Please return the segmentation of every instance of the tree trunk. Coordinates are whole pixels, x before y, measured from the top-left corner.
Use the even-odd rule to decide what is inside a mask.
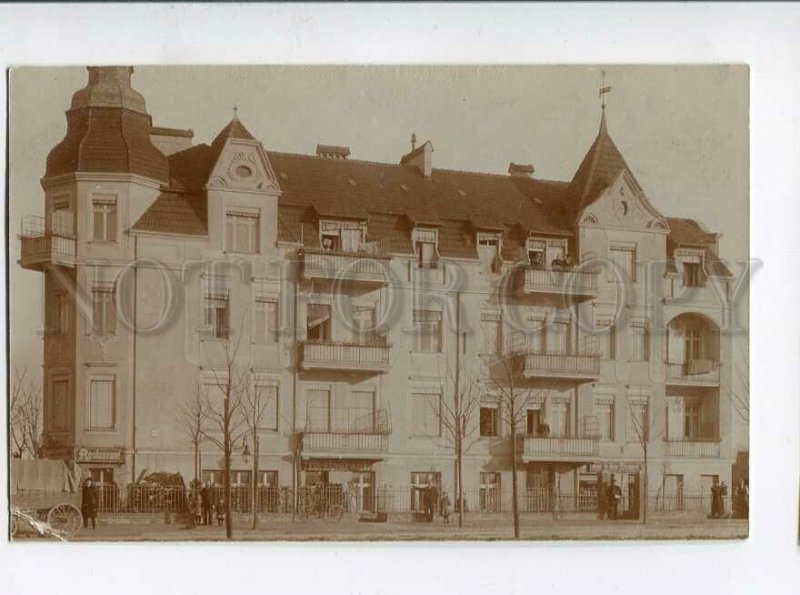
[[[648,492],[648,453],[647,446],[644,447],[644,474],[643,481],[640,482],[641,488],[639,498],[642,509],[642,519],[643,524],[647,524]]]
[[[462,481],[462,439],[460,425],[460,420],[458,421],[459,427],[457,434],[457,438],[456,442],[457,446],[457,457],[456,480],[456,488],[455,501],[458,507],[459,523],[459,528],[463,528],[463,515],[464,503]]]
[[[519,540],[520,534],[520,528],[518,504],[517,462],[516,457],[516,435],[514,422],[512,419],[511,444],[512,493],[512,509],[514,532],[514,538]]]
[[[259,451],[258,438],[254,431],[253,438],[253,442],[254,446],[253,451],[253,474],[251,483],[252,489],[252,498],[251,502],[252,506],[252,529],[256,531],[258,523],[258,484],[257,484],[259,465]]]

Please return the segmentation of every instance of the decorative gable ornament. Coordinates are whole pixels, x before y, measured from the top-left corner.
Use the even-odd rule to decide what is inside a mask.
[[[226,143],[209,178],[207,186],[210,189],[251,192],[269,194],[280,194],[280,188],[275,174],[264,150],[258,142],[239,139],[229,139]]]

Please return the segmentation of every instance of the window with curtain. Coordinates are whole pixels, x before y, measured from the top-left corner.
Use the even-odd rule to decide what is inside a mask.
[[[645,324],[635,324],[630,327],[631,349],[631,361],[649,361],[650,357],[650,335],[648,326]]]
[[[613,398],[603,398],[595,401],[595,414],[598,424],[599,435],[601,440],[610,441],[614,441],[614,405]]]
[[[279,423],[279,390],[278,381],[265,378],[257,378],[254,383],[254,387],[258,392],[258,397],[262,406],[261,415],[257,429],[268,431],[277,431]]]
[[[414,310],[413,315],[413,322],[416,330],[414,351],[424,353],[437,353],[442,351],[442,312],[429,310]]]
[[[615,348],[616,344],[615,337],[615,326],[610,323],[596,325],[595,336],[598,341],[598,345],[600,350],[601,358],[605,360],[612,360],[616,358]]]
[[[618,280],[623,283],[636,281],[636,252],[634,248],[628,248],[612,247],[610,251],[610,257],[613,264],[616,265],[616,272],[611,273],[611,279]]]
[[[478,255],[481,266],[481,270],[485,273],[496,273],[500,271],[500,237],[498,234],[478,233],[477,238],[477,243]]]
[[[236,253],[248,253],[253,254],[258,253],[259,249],[258,243],[259,227],[259,214],[256,212],[234,211],[229,211],[226,215],[226,251]]]
[[[495,314],[487,314],[485,313],[481,315],[481,329],[483,341],[483,348],[482,352],[488,354],[498,354],[502,352],[501,333],[501,320],[499,315]]]
[[[307,431],[314,432],[328,432],[331,430],[330,417],[330,390],[326,389],[309,389],[307,393]]]
[[[308,341],[317,342],[326,342],[332,340],[331,306],[328,304],[308,304],[307,315],[307,337]]]
[[[484,405],[480,407],[479,429],[480,429],[480,437],[497,437],[499,434],[499,407],[495,405]]]
[[[419,268],[436,268],[437,259],[438,233],[436,229],[430,229],[418,228],[413,231],[412,237],[415,248]]]
[[[227,293],[223,294],[207,294],[205,297],[205,325],[207,329],[210,329],[211,337],[218,339],[225,339],[229,338],[229,302]]]
[[[569,411],[570,413],[569,403],[565,402],[553,402],[549,404],[547,416],[552,436],[570,436]]]
[[[353,342],[360,344],[375,344],[378,340],[376,325],[376,309],[374,305],[351,305],[351,311],[353,330]]]

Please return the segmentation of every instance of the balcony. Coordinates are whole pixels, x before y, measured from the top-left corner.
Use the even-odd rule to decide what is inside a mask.
[[[701,458],[719,458],[720,454],[720,443],[718,439],[686,439],[682,440],[673,440],[665,441],[665,456],[670,457]]]
[[[320,249],[305,248],[299,252],[301,263],[302,274],[305,279],[320,280],[335,282],[356,282],[383,285],[389,282],[389,256],[376,249],[365,250],[357,252],[331,251]]]
[[[390,346],[381,343],[365,344],[342,342],[317,342],[308,341],[300,343],[300,355],[301,367],[305,370],[333,370],[382,373],[388,371],[390,363]]]
[[[42,271],[49,265],[53,265],[73,268],[75,264],[76,252],[76,241],[73,235],[64,230],[46,230],[44,218],[40,216],[28,216],[23,217],[20,237],[21,243],[21,255],[19,263],[22,267],[31,270]]]
[[[524,267],[521,272],[521,287],[522,293],[531,295],[546,294],[561,296],[568,296],[579,300],[595,298],[597,294],[597,282],[598,276],[597,272],[572,270],[551,270],[529,267]]]
[[[599,455],[599,436],[594,436],[533,436],[523,435],[522,462],[541,461],[582,462],[590,460]]]
[[[667,384],[680,385],[709,386],[715,386],[719,385],[720,379],[720,363],[710,360],[695,360],[677,364],[671,363],[665,363],[665,374]]]
[[[303,454],[310,457],[345,456],[360,458],[379,457],[388,450],[388,437],[391,432],[390,417],[387,409],[380,409],[364,413],[360,410],[344,408],[338,408],[333,410],[310,408],[307,417],[306,429],[303,440]]]
[[[519,362],[522,377],[529,379],[542,378],[557,378],[582,381],[589,381],[597,379],[600,373],[600,356],[595,354],[580,355],[576,354],[534,353],[528,352],[515,355]]]

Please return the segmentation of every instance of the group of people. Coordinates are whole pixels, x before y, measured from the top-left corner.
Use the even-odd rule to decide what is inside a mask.
[[[710,488],[711,494],[711,511],[710,518],[719,519],[727,517],[726,506],[726,502],[725,500],[728,494],[728,488],[724,480],[720,484],[715,480]]]
[[[731,516],[742,519],[749,517],[749,480],[745,479],[740,479],[737,485],[734,486],[732,497],[732,505]],[[721,519],[730,517],[726,508],[726,498],[728,495],[728,487],[724,481],[718,483],[715,481],[711,487],[711,511],[710,518]]]
[[[438,488],[433,483],[418,489],[421,493],[421,500],[424,518],[429,523],[433,521],[435,511],[438,509],[444,520],[444,524],[449,524],[449,520],[452,510],[452,505],[448,494],[445,490],[440,497]]]
[[[200,525],[213,526],[215,518],[217,526],[221,526],[225,520],[226,504],[224,497],[216,501],[214,489],[211,482],[207,481],[202,484],[199,490],[195,490],[195,495],[193,499],[190,498],[190,509],[194,515],[195,524]]]
[[[608,485],[601,483],[598,487],[597,493],[598,517],[601,520],[605,519],[614,520],[618,520],[619,509],[622,499],[622,491],[620,487],[616,482],[615,478],[612,476]]]

